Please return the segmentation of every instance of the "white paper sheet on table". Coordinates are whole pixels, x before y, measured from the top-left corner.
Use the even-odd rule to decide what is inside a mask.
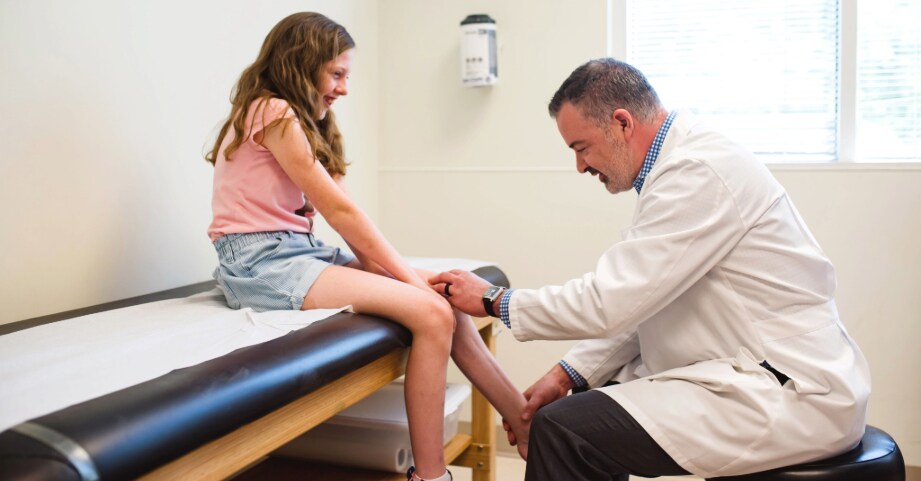
[[[68,319],[0,336],[0,431],[26,421],[102,395],[153,379],[176,369],[195,365],[219,357],[239,348],[266,342],[347,309],[321,309],[306,311],[271,311],[258,313],[248,309],[234,310],[227,307],[221,291],[214,290],[185,298],[160,301]],[[457,268],[471,270],[492,263],[462,259],[410,258],[411,266],[437,271]]]
[[[305,311],[273,311],[258,313],[249,309],[233,310],[227,307],[221,291],[215,290],[185,298],[161,301],[74,318],[0,336],[0,383],[3,393],[0,397],[0,431],[30,419],[127,387],[158,377],[173,370],[194,365],[222,356],[236,349],[268,341],[344,310],[346,308]]]
[[[495,266],[495,262],[490,262],[478,260],[457,258],[437,258],[415,257],[405,257],[408,263],[413,267],[429,270],[435,272],[440,272],[454,269],[458,269],[471,271],[478,268],[488,266]]]

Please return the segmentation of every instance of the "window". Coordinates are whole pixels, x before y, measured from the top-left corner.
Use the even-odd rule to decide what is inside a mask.
[[[858,7],[856,125],[856,154],[858,159],[896,160],[921,157],[921,0],[875,0],[859,2]]]
[[[774,162],[882,161],[921,160],[921,151],[921,2],[915,0],[700,0],[616,0],[611,22],[620,14],[624,23],[612,29],[612,46],[620,45],[622,52],[613,52],[643,70],[669,108],[687,108],[699,113],[756,152],[764,160]]]

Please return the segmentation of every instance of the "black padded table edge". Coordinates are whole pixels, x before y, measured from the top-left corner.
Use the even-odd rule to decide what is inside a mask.
[[[93,466],[103,480],[133,479],[315,390],[411,342],[411,336],[405,328],[385,319],[363,315],[341,313],[265,343],[239,349],[221,357],[194,366],[175,370],[163,376],[33,419],[29,423],[50,429],[70,439],[89,455]],[[75,466],[54,449],[11,429],[0,433],[0,480],[82,480]],[[208,281],[152,294],[4,325],[0,335],[31,327],[98,312],[154,301],[183,297],[212,289],[215,282]],[[493,284],[508,286],[508,280],[500,269],[489,266],[473,271]]]

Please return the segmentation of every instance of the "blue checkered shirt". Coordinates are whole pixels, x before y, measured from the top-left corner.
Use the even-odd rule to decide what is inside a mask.
[[[677,112],[674,111],[669,113],[657,133],[645,158],[639,174],[633,184],[636,191],[639,194],[644,184],[646,177],[651,170],[655,163],[661,150],[662,145],[669,130],[675,116]],[[515,289],[508,289],[503,295],[500,301],[500,308],[499,317],[506,327],[511,328],[509,314],[509,302]],[[559,364],[569,376],[576,386],[583,387],[588,385],[587,380],[565,361],[561,360]]]
[[[633,185],[638,194],[639,194],[644,184],[646,177],[653,167],[657,159],[666,136],[676,114],[674,111],[669,113],[657,133],[647,153],[640,171],[637,177],[634,181]]]

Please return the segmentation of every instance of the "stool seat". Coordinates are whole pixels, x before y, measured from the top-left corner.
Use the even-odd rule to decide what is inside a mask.
[[[867,426],[866,431],[860,442],[854,449],[832,458],[762,472],[736,476],[712,478],[713,481],[881,481],[905,481],[905,469],[903,457],[895,441],[885,432],[872,426]]]

